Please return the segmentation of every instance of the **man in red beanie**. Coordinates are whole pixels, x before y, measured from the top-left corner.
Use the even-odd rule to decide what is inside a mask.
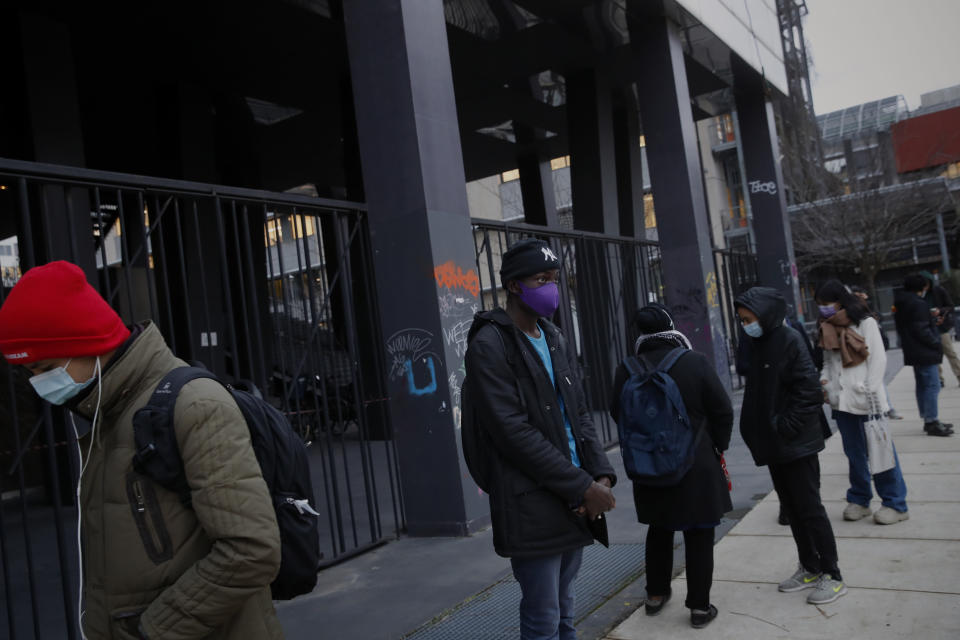
[[[225,388],[212,379],[194,379],[179,392],[174,412],[174,428],[190,490],[191,506],[183,505],[179,496],[134,471],[133,414],[147,403],[159,381],[171,370],[187,365],[172,354],[156,326],[149,321],[129,328],[88,283],[80,267],[61,261],[30,269],[13,288],[0,310],[0,352],[9,364],[23,365],[34,374],[29,380],[41,397],[91,421],[90,431],[78,439],[82,451],[78,488],[82,558],[81,630],[86,638],[241,639],[271,639],[284,637],[271,601],[270,585],[280,565],[280,539],[271,498],[253,450],[243,415]]]

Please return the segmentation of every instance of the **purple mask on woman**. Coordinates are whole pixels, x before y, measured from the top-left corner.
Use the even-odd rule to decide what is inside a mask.
[[[559,290],[557,284],[553,282],[547,283],[539,287],[533,288],[528,288],[518,281],[518,284],[521,290],[519,297],[525,304],[541,317],[551,317],[559,306]]]

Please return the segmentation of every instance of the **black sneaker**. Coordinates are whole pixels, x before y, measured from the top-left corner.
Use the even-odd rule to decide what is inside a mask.
[[[651,601],[649,597],[645,600],[645,612],[647,616],[654,616],[660,613],[664,606],[671,599],[671,592],[660,598],[660,600],[655,602]]]
[[[943,437],[951,436],[953,433],[952,425],[948,425],[937,421],[935,422],[929,422],[924,424],[924,430],[927,435]]]
[[[706,611],[701,610],[691,609],[691,623],[692,627],[698,629],[703,628],[706,626],[716,618],[718,614],[717,608],[712,603]]]

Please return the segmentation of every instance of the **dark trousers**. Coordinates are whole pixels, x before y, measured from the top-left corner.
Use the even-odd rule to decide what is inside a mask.
[[[707,610],[710,603],[710,589],[712,584],[714,528],[703,528],[683,531],[686,562],[687,595],[685,606],[692,609]],[[646,590],[648,596],[665,596],[671,592],[670,585],[673,567],[673,547],[674,531],[650,525],[646,540],[646,567],[647,581]]]
[[[840,581],[841,576],[838,566],[838,556],[835,538],[827,515],[820,498],[820,469],[817,453],[783,464],[770,464],[769,468],[774,486],[789,517],[791,530],[798,550],[800,564],[808,571],[816,573],[826,573]]]

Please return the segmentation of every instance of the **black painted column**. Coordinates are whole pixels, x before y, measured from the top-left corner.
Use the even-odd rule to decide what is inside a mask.
[[[695,122],[693,118],[680,36],[676,27],[664,18],[651,16],[631,25],[631,39],[634,50],[639,57],[641,121],[645,137],[662,259],[666,303],[674,315],[678,328],[688,336],[695,348],[711,358],[724,382],[730,381],[716,275],[714,266]]]
[[[778,140],[772,104],[767,100],[762,77],[739,58],[734,57],[735,100],[745,168],[747,189],[750,200],[758,264],[758,274],[761,284],[779,289],[789,303],[802,318],[796,263],[783,183]]]
[[[467,331],[480,301],[456,110],[442,0],[345,0],[343,5],[364,185],[367,198],[383,344],[388,370],[388,410],[396,438],[408,530],[411,535],[463,535],[489,521],[488,504],[470,478],[461,456],[459,441],[459,398]]]
[[[574,228],[580,230],[617,234],[619,230],[619,213],[617,209],[617,191],[611,98],[609,88],[593,69],[575,71],[567,76],[567,122],[571,163],[571,182],[573,205]]]
[[[643,238],[645,234],[644,219],[643,193],[642,156],[640,144],[639,116],[633,106],[623,105],[614,109],[613,116],[614,145],[616,165],[617,198],[619,218],[618,234],[629,237]]]
[[[30,116],[30,138],[34,161],[81,167],[86,165],[71,34],[67,25],[39,14],[22,12],[19,23],[22,48],[26,108]],[[96,286],[99,281],[94,254],[90,249],[93,243],[90,215],[91,205],[86,190],[53,185],[40,188],[40,199],[31,206],[32,230],[38,263],[61,259],[73,261],[84,270],[89,280]]]
[[[542,161],[534,155],[525,155],[518,158],[518,167],[520,175],[520,184],[523,203],[524,219],[526,223],[556,228],[559,226],[551,165],[549,161]]]

